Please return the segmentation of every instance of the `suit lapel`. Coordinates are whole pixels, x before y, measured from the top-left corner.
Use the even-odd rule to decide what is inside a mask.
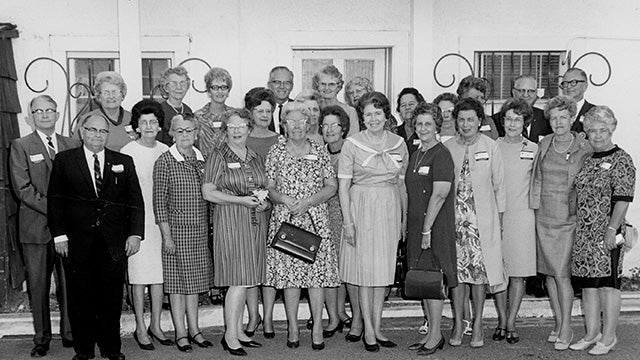
[[[42,155],[43,157],[48,169],[51,170],[52,166],[52,161],[49,155],[48,149],[47,149],[39,135],[34,131],[31,135],[30,140],[32,144],[35,153],[43,154]]]
[[[110,179],[112,174],[113,158],[111,151],[105,148],[105,164],[103,172],[103,179],[102,194],[103,194],[107,187],[107,184],[110,184]]]
[[[93,175],[89,171],[88,164],[86,159],[84,155],[84,147],[82,146],[74,150],[75,151],[74,156],[75,154],[76,163],[81,174],[83,179],[85,180],[85,184],[88,190],[88,193],[92,194],[91,198],[97,198],[96,194],[95,189],[93,182]]]

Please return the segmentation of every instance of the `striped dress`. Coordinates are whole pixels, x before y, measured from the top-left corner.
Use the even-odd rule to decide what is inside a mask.
[[[262,284],[265,280],[265,258],[268,218],[268,212],[258,212],[243,205],[231,204],[216,204],[212,209],[214,276],[214,285],[218,287],[233,286],[248,286]],[[204,183],[214,183],[218,190],[228,194],[240,196],[249,195],[256,189],[266,189],[268,181],[265,171],[264,159],[248,147],[244,161],[237,156],[224,141],[220,147],[212,152],[206,163]]]

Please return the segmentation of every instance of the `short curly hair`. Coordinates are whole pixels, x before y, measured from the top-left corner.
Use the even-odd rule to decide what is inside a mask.
[[[564,95],[557,95],[548,101],[545,107],[544,112],[546,118],[549,119],[550,117],[550,111],[553,109],[558,109],[559,111],[566,110],[568,111],[571,118],[575,118],[577,111],[577,107],[575,101],[571,97]]]
[[[508,98],[502,106],[500,112],[503,119],[505,118],[506,114],[509,110],[513,110],[515,114],[523,116],[524,124],[524,128],[530,125],[533,120],[533,110],[531,106],[523,99],[517,98]]]
[[[428,103],[423,101],[417,104],[412,113],[411,121],[411,125],[414,130],[418,115],[430,115],[434,121],[438,132],[440,131],[443,120],[442,112],[438,105],[433,103]]]
[[[475,112],[477,117],[479,120],[479,127],[480,127],[485,116],[484,108],[482,104],[478,101],[472,98],[462,98],[456,105],[452,113],[453,119],[456,119],[454,123],[456,131],[458,130],[458,125],[457,120],[458,116],[460,111],[464,111],[471,110]]]
[[[178,67],[170,68],[166,69],[161,75],[159,82],[159,83],[163,89],[168,83],[168,77],[173,74],[180,76],[184,76],[189,84],[191,83],[191,79],[188,74],[188,72],[185,67],[181,66],[176,66]]]
[[[339,120],[340,125],[342,130],[342,139],[346,138],[349,132],[350,128],[350,120],[348,115],[342,107],[338,105],[325,106],[321,111],[320,120],[319,133],[322,133],[322,124],[325,118],[326,117],[332,115],[336,116]]]
[[[400,102],[402,97],[408,94],[413,95],[418,103],[422,102],[426,102],[422,94],[416,89],[412,87],[404,87],[398,95],[397,100],[397,105],[396,110],[399,114],[400,112]]]
[[[221,80],[225,82],[228,87],[229,85],[229,90],[231,90],[233,86],[233,82],[231,76],[227,70],[219,67],[213,67],[206,73],[204,77],[204,81],[208,90],[210,89],[211,83],[215,80]]]
[[[452,102],[454,106],[458,103],[459,99],[459,97],[455,94],[447,92],[440,94],[433,100],[433,103],[437,105],[441,102],[443,101],[447,101]]]
[[[389,101],[387,97],[381,92],[373,91],[363,95],[360,100],[358,106],[360,113],[364,113],[364,109],[367,105],[372,104],[376,108],[383,109],[385,116],[387,120],[391,118],[391,109]]]
[[[227,131],[227,125],[230,118],[234,116],[237,116],[244,120],[249,130],[253,129],[254,125],[251,116],[250,112],[246,109],[242,108],[243,109],[230,108],[232,109],[227,110],[222,113],[220,117],[221,125],[221,131]]]
[[[127,86],[124,80],[120,74],[114,71],[103,71],[98,74],[95,79],[93,89],[95,97],[102,92],[102,85],[105,83],[109,83],[113,85],[118,86],[122,94],[123,98],[126,96],[127,90]]]
[[[592,107],[584,116],[583,121],[584,128],[587,132],[594,123],[601,123],[605,124],[611,134],[614,132],[617,126],[617,120],[614,113],[612,109],[604,105]]]
[[[157,102],[153,100],[149,99],[144,99],[134,105],[131,110],[131,119],[130,124],[133,130],[137,130],[139,127],[139,120],[142,115],[150,114],[154,114],[158,122],[160,128],[164,126],[165,115],[161,105]]]
[[[263,101],[267,101],[271,106],[273,111],[275,106],[276,102],[273,92],[269,89],[262,87],[255,87],[247,92],[244,98],[245,108],[251,112],[256,107],[262,104]]]
[[[338,68],[333,65],[327,65],[314,74],[312,78],[312,89],[318,91],[319,85],[319,75],[322,74],[328,75],[336,78],[337,83],[339,88],[341,89],[344,83],[343,76],[340,72]]]
[[[490,85],[487,79],[472,76],[474,75],[469,75],[461,80],[458,87],[456,92],[460,98],[465,93],[471,89],[475,89],[483,93],[486,98],[490,89]]]

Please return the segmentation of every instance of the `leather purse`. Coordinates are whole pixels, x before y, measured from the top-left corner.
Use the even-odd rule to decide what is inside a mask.
[[[269,246],[277,250],[300,260],[311,264],[315,262],[316,257],[322,238],[314,233],[310,232],[288,222],[283,222]],[[313,218],[309,212],[307,212],[310,218],[315,232],[317,232]]]
[[[441,268],[435,269],[426,269],[418,268],[419,261],[426,250],[422,250],[412,267],[410,267],[404,280],[404,294],[407,299],[446,299],[447,297],[448,289],[444,282],[444,275]],[[430,252],[433,259],[433,263],[436,264],[437,262],[432,252]]]

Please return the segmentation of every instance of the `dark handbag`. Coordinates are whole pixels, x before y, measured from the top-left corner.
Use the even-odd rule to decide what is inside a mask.
[[[283,222],[269,246],[277,250],[307,263],[314,263],[321,241],[321,237],[288,222]],[[310,213],[307,212],[311,220],[313,228],[317,232],[313,218]]]
[[[446,299],[448,290],[444,282],[444,275],[441,268],[435,269],[422,269],[418,268],[419,261],[425,251],[426,250],[422,250],[414,265],[408,271],[404,280],[404,294],[407,299]],[[434,255],[431,253],[435,264],[437,263]]]

